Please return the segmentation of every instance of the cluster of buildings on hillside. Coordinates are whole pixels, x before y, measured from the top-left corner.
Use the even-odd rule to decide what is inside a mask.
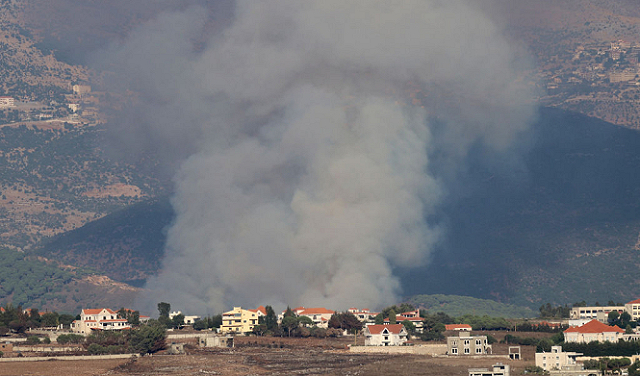
[[[640,53],[640,45],[635,44],[624,40],[617,40],[604,45],[585,46],[581,45],[577,47],[573,54],[572,63],[572,71],[558,72],[552,76],[550,81],[547,85],[547,89],[557,89],[563,84],[575,84],[584,82],[588,82],[593,84],[606,83],[606,79],[610,83],[628,83],[634,85],[640,85],[640,63],[638,57]]]

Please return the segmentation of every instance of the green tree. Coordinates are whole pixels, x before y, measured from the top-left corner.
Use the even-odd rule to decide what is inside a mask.
[[[179,315],[175,315],[171,320],[172,327],[178,329],[182,328],[184,325],[184,320],[185,316],[182,314],[177,314]]]
[[[416,330],[416,328],[414,324],[411,321],[407,320],[403,320],[402,323],[408,333],[411,335],[415,334]]]
[[[298,318],[294,316],[285,316],[282,320],[280,325],[282,329],[287,331],[289,338],[291,335],[291,331],[299,326]]]
[[[149,322],[131,331],[129,345],[131,351],[141,354],[151,354],[164,349],[166,345],[166,327],[154,319]]]
[[[388,316],[390,325],[391,324],[396,324],[396,311],[392,309],[390,309]]]
[[[171,309],[171,305],[168,303],[164,302],[160,302],[157,306],[159,313],[159,317],[164,317],[169,318],[169,314]]]
[[[617,321],[620,315],[619,312],[615,311],[610,311],[608,315],[608,321],[609,323],[613,323]]]
[[[265,308],[266,314],[264,317],[264,324],[265,324],[268,331],[272,332],[272,333],[276,331],[278,327],[277,317],[272,307],[268,305]]]
[[[312,319],[310,317],[306,316],[301,316],[298,318],[298,322],[300,326],[301,325],[305,327],[310,327],[314,325],[314,323]]]

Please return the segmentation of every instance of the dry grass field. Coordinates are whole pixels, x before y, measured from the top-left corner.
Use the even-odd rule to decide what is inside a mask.
[[[523,348],[523,361],[510,361],[505,359],[456,357],[436,357],[417,355],[359,354],[350,352],[345,346],[354,339],[304,339],[239,337],[235,339],[237,347],[230,349],[200,349],[191,344],[186,344],[186,355],[174,355],[158,354],[131,360],[87,361],[51,361],[27,363],[0,363],[0,376],[17,375],[50,376],[75,375],[147,376],[166,375],[172,376],[213,375],[386,375],[428,375],[439,376],[468,375],[468,368],[487,367],[499,362],[511,365],[512,374],[517,375],[522,373],[524,367],[533,364],[533,348]],[[493,354],[507,354],[507,345],[495,344]]]

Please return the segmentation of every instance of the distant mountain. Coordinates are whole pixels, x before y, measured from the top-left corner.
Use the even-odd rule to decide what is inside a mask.
[[[165,238],[164,230],[173,220],[173,211],[166,197],[138,203],[87,224],[80,228],[65,233],[43,243],[34,253],[69,264],[97,271],[116,280],[139,286],[149,277],[159,270],[162,257]]]
[[[435,251],[430,265],[422,269],[405,270],[406,294],[417,294],[426,292],[466,295],[493,299],[536,308],[546,302],[565,304],[583,300],[590,302],[627,301],[640,296],[640,242],[640,132],[622,128],[585,116],[548,108],[542,110],[532,136],[533,144],[515,172],[492,171],[487,158],[481,155],[469,155],[470,169],[460,180],[467,191],[453,198],[443,209],[442,216],[447,219],[447,239],[440,249]]]
[[[455,182],[464,190],[455,191],[439,213],[447,231],[446,242],[433,252],[431,263],[423,268],[400,270],[406,295],[430,293],[463,295],[536,308],[547,302],[562,304],[585,300],[589,302],[624,301],[640,296],[640,242],[640,133],[577,114],[553,109],[543,109],[530,137],[532,145],[517,167],[501,169],[486,155],[474,154],[469,156],[470,169]],[[136,283],[156,272],[163,252],[164,229],[172,221],[172,211],[167,199],[158,199],[135,205],[56,238],[40,247],[37,254],[58,258],[74,265],[90,266],[116,280]]]

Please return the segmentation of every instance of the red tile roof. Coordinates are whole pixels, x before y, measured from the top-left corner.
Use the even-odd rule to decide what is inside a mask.
[[[640,304],[640,299],[635,299],[637,300],[634,300],[626,304]]]
[[[617,326],[609,326],[598,321],[594,319],[587,323],[581,326],[575,327],[570,328],[564,331],[564,333],[574,333],[572,332],[581,333],[609,333],[611,332],[624,333],[624,330],[623,330]]]
[[[389,332],[393,334],[400,334],[400,333],[404,327],[402,324],[393,324],[389,325],[369,325],[365,328],[372,334],[381,334],[386,328],[388,332]]]
[[[408,317],[397,315],[396,317],[396,321],[397,323],[401,323],[403,321],[407,320],[411,322],[419,322],[423,321],[423,318],[417,317]],[[389,322],[389,318],[385,318],[384,321],[385,322]]]
[[[458,330],[465,329],[470,330],[473,328],[468,324],[445,324],[445,330]]]
[[[334,311],[326,309],[327,308],[306,308],[297,314],[302,315],[308,315],[327,314],[332,314],[335,312]]]
[[[102,308],[98,309],[83,309],[82,312],[86,315],[93,315],[101,313],[104,309],[105,310],[110,314],[115,314],[117,313],[108,308]]]

